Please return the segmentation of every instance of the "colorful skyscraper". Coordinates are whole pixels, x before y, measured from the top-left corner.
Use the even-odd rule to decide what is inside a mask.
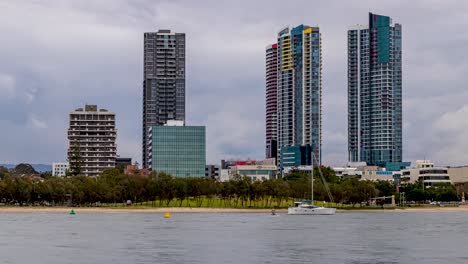
[[[277,135],[277,146],[281,160],[281,152],[283,147],[296,146],[303,146],[310,145],[310,149],[314,154],[314,164],[321,164],[322,124],[322,77],[321,72],[322,66],[321,43],[321,34],[318,27],[312,27],[304,25],[300,25],[293,28],[289,27],[285,28],[278,33],[278,42],[276,47],[267,48],[267,108],[268,110],[268,95],[273,94],[268,92],[273,86],[275,82],[268,82],[271,77],[270,72],[268,67],[273,68],[270,63],[275,56],[268,53],[277,50],[277,73],[276,77],[277,95],[277,115],[276,119]]]
[[[402,161],[402,47],[401,24],[393,24],[390,17],[369,13],[369,26],[355,26],[348,31],[348,143],[349,161],[365,161],[370,165],[384,166],[388,164]]]
[[[267,45],[266,52],[266,158],[277,158],[277,94],[278,85],[277,87],[278,67],[278,44]]]

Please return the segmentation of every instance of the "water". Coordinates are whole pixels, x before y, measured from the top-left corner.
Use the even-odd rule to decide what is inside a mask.
[[[74,263],[100,263],[104,264],[127,263],[307,263],[468,263],[468,213],[346,213],[333,216],[297,216],[258,214],[173,214],[171,219],[164,219],[162,214],[140,213],[82,213],[78,210],[76,215],[46,213],[0,214],[0,263],[44,263],[53,264]]]

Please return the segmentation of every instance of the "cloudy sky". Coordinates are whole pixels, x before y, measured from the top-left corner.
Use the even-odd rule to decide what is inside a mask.
[[[186,33],[187,49],[187,112],[188,124],[207,126],[207,163],[218,163],[221,158],[264,158],[264,51],[266,45],[275,42],[276,33],[284,26],[303,24],[320,26],[323,39],[323,96],[324,104],[323,163],[330,165],[343,165],[347,159],[347,71],[346,36],[348,27],[357,24],[366,24],[368,11],[391,16],[394,22],[403,24],[403,80],[404,160],[412,161],[426,157],[442,165],[468,165],[468,2],[440,0],[412,1],[401,0],[383,1],[274,1],[177,1],[131,1],[115,0],[85,1],[22,1],[0,0],[0,163],[48,163],[65,160],[67,144],[66,135],[69,111],[87,104],[96,104],[117,113],[118,151],[120,155],[141,160],[140,142],[141,137],[143,33],[165,28]]]

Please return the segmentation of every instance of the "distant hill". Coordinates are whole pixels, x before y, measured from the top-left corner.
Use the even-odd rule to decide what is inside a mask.
[[[52,167],[51,165],[43,164],[31,164],[34,169],[38,172],[43,172],[52,171]],[[15,168],[17,164],[0,164],[0,166],[3,166],[9,169],[11,169]]]

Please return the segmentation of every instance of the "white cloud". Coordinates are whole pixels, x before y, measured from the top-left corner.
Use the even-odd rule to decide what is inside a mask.
[[[34,115],[32,113],[29,118],[29,121],[31,125],[33,128],[42,129],[46,129],[48,128],[48,124],[45,121],[41,120]]]
[[[466,137],[466,133],[468,130],[468,105],[466,105],[455,111],[447,112],[434,121],[433,125],[434,131],[433,143],[438,148],[434,150],[433,155],[435,159],[446,165],[468,165],[468,137]]]
[[[6,98],[8,99],[14,97],[15,93],[15,80],[13,76],[3,73],[0,72],[0,98]]]

